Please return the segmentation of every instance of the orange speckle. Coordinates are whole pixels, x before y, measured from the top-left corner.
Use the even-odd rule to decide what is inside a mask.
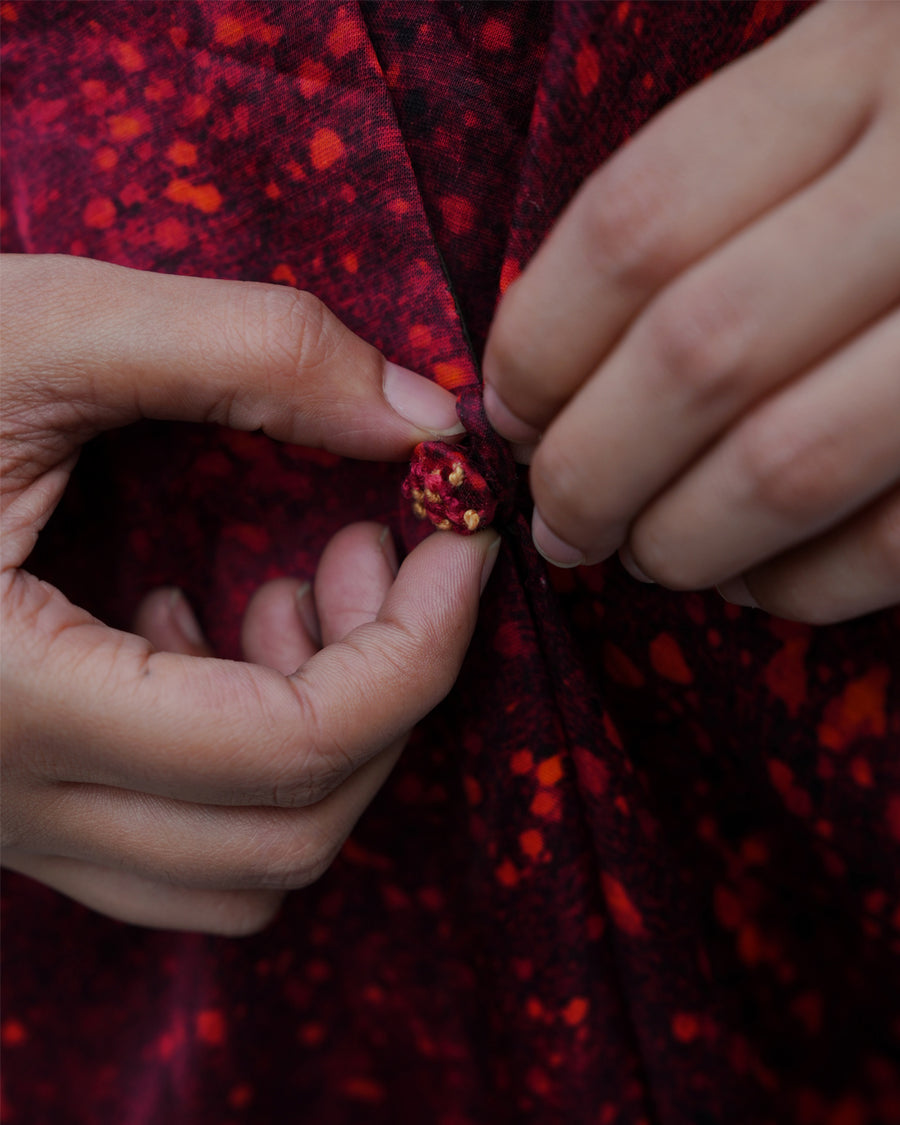
[[[253,1089],[249,1084],[243,1083],[233,1087],[228,1094],[228,1102],[232,1109],[239,1110],[247,1108],[251,1103],[253,1099]]]
[[[630,5],[629,0],[623,0],[617,5],[616,14],[617,20],[619,24],[624,23],[628,15]]]
[[[26,1028],[19,1020],[12,1018],[5,1020],[0,1031],[0,1040],[4,1046],[9,1047],[21,1045],[27,1041],[28,1035]]]
[[[185,101],[183,110],[186,120],[191,121],[196,121],[206,116],[210,109],[211,105],[209,98],[202,94],[196,94]]]
[[[278,185],[273,182],[271,182],[266,185],[265,191],[266,197],[274,201],[281,198],[282,192]]]
[[[299,88],[302,95],[307,98],[316,94],[327,87],[330,79],[330,73],[327,67],[321,62],[317,60],[304,60],[301,64],[299,70]]]
[[[578,52],[575,63],[575,78],[580,92],[583,97],[587,96],[596,86],[600,75],[599,57],[595,48],[589,45],[585,45]]]
[[[100,149],[96,154],[94,160],[95,165],[99,170],[108,171],[114,167],[118,161],[118,155],[115,149],[107,146]]]
[[[99,80],[92,79],[82,82],[80,87],[82,95],[89,101],[98,102],[104,100],[107,96],[107,89],[106,84]]]
[[[844,1098],[831,1110],[826,1119],[825,1125],[866,1125],[867,1120],[870,1120],[860,1099],[854,1095],[849,1095]]]
[[[272,281],[277,282],[283,281],[296,288],[298,284],[297,278],[293,270],[287,264],[281,263],[274,268],[271,275]]]
[[[700,1031],[700,1022],[695,1014],[684,1012],[680,1012],[673,1015],[671,1024],[673,1037],[680,1043],[691,1043],[698,1035]]]
[[[746,923],[739,928],[737,939],[737,952],[740,959],[749,965],[755,965],[762,959],[764,951],[762,937],[757,926],[752,923]]]
[[[519,873],[514,864],[509,859],[505,859],[497,868],[495,874],[498,881],[503,885],[509,887],[515,886],[519,879]]]
[[[407,201],[400,198],[395,198],[388,203],[388,209],[393,215],[401,216],[407,213],[410,209],[410,205]]]
[[[217,210],[221,206],[222,198],[217,188],[211,183],[195,185],[188,181],[181,179],[175,179],[170,182],[165,191],[165,196],[174,202],[188,204],[205,213],[211,213]]]
[[[234,46],[245,37],[246,31],[244,23],[232,15],[224,15],[215,21],[214,41],[225,46]]]
[[[537,768],[537,776],[541,785],[546,786],[552,786],[558,782],[563,776],[563,769],[561,759],[559,755],[555,755],[540,763]]]
[[[115,140],[123,141],[133,139],[145,132],[147,127],[146,120],[141,116],[126,114],[110,116],[109,121],[110,135]]]
[[[384,1088],[380,1083],[365,1077],[348,1077],[343,1083],[342,1088],[344,1094],[351,1099],[374,1104],[382,1101],[385,1094]]]
[[[642,78],[642,88],[647,91],[652,91],[655,85],[655,80],[653,74],[647,71]]]
[[[527,1000],[525,1005],[526,1011],[530,1018],[535,1019],[539,1019],[543,1016],[545,1011],[544,1006],[540,999],[534,996],[530,996]]]
[[[882,666],[876,666],[863,676],[847,684],[842,694],[830,702],[826,708],[823,719],[818,728],[819,741],[824,747],[840,752],[857,739],[868,736],[882,737],[886,729],[885,695],[890,676],[889,668]]]
[[[636,688],[642,686],[645,681],[644,675],[624,652],[612,642],[606,641],[603,646],[603,657],[604,669],[613,681],[624,686]]]
[[[571,1026],[576,1026],[584,1021],[589,1011],[589,1002],[586,998],[578,996],[571,999],[561,1013],[564,1022]]]
[[[622,793],[615,798],[614,804],[620,813],[626,817],[630,815],[630,807],[627,799]]]
[[[189,237],[187,229],[178,219],[172,217],[159,222],[154,229],[154,239],[161,246],[174,251],[183,249],[188,245]]]
[[[504,260],[501,270],[499,285],[500,293],[503,294],[521,273],[521,267],[519,263],[513,259],[508,258]]]
[[[547,1096],[551,1091],[552,1087],[551,1082],[545,1071],[537,1067],[531,1067],[526,1074],[526,1081],[527,1085],[531,1091],[540,1096]]]
[[[426,325],[420,324],[415,324],[410,327],[408,337],[412,346],[416,348],[427,348],[432,344],[433,338],[430,328]]]
[[[342,58],[347,54],[361,46],[365,39],[365,32],[360,24],[343,16],[337,21],[326,39],[326,46],[336,58]]]
[[[168,34],[170,39],[175,47],[180,50],[183,50],[187,43],[188,39],[188,34],[186,29],[179,26],[176,26],[169,29]]]
[[[303,1025],[299,1030],[298,1035],[300,1042],[307,1046],[312,1047],[318,1046],[325,1040],[326,1034],[325,1027],[320,1023],[312,1022]]]
[[[609,772],[603,761],[590,751],[582,749],[577,749],[574,755],[578,777],[589,793],[596,797],[606,792],[609,782]]]
[[[146,202],[147,198],[147,193],[143,186],[136,182],[132,181],[125,185],[119,194],[119,198],[125,207],[129,207],[135,204]]]
[[[218,1045],[224,1042],[226,1034],[226,1023],[223,1013],[216,1009],[205,1009],[196,1014],[196,1029],[197,1037],[202,1041],[210,1045]]]
[[[793,774],[790,768],[783,762],[777,759],[772,758],[767,760],[767,767],[770,779],[772,784],[782,796],[786,796],[789,792],[793,785]]]
[[[475,210],[471,203],[463,197],[454,195],[442,197],[439,201],[441,212],[446,226],[453,235],[462,235],[468,232],[472,228],[475,216]]]
[[[531,751],[527,750],[522,750],[514,753],[510,760],[510,764],[511,772],[518,775],[523,775],[528,773],[533,767],[534,763]]]
[[[473,777],[467,775],[464,777],[463,782],[467,800],[470,806],[474,806],[480,803],[483,798],[482,788],[479,782]]]
[[[435,381],[445,389],[452,390],[469,384],[472,380],[469,369],[456,362],[444,361],[435,363],[434,368]]]
[[[184,166],[193,166],[197,161],[197,150],[194,144],[181,140],[176,140],[169,148],[166,154],[171,161],[177,165]]]
[[[540,789],[533,799],[530,808],[533,814],[555,821],[561,819],[561,810],[558,797],[553,790]]]
[[[355,274],[359,271],[359,260],[357,254],[351,251],[343,256],[342,263],[345,269],[348,273]]]
[[[618,927],[626,933],[632,936],[640,936],[645,932],[642,916],[619,880],[607,873],[603,873],[601,878],[603,889],[611,916]]]
[[[488,18],[482,27],[480,37],[482,46],[489,51],[499,51],[512,49],[512,36],[509,26],[504,22],[496,18]]]
[[[519,842],[523,852],[528,856],[533,859],[539,856],[543,850],[544,846],[544,842],[542,834],[538,830],[530,829],[521,833],[519,837]]]
[[[651,643],[649,648],[651,664],[657,673],[667,679],[680,684],[690,684],[693,680],[693,675],[686,663],[684,657],[676,639],[668,633],[660,633]]]
[[[809,643],[809,636],[802,635],[787,638],[781,649],[774,655],[767,665],[764,672],[764,681],[770,693],[784,702],[789,715],[796,717],[801,706],[807,699],[807,681],[805,659]]]
[[[747,864],[754,865],[762,865],[768,862],[769,858],[769,850],[765,842],[756,837],[748,837],[742,842],[741,849],[741,856]]]
[[[116,210],[114,202],[106,197],[96,197],[87,203],[82,214],[83,221],[88,226],[95,229],[105,229],[111,226],[116,218]]]
[[[132,43],[125,41],[120,41],[113,44],[112,49],[113,56],[120,67],[127,72],[136,72],[144,69],[146,63],[138,48]]]
[[[861,787],[869,788],[874,785],[874,780],[870,764],[867,759],[857,755],[850,763],[849,772],[855,783]]]
[[[170,98],[174,96],[176,91],[173,82],[166,78],[162,78],[151,82],[144,88],[144,96],[147,101],[157,103]]]
[[[314,168],[320,171],[325,170],[336,162],[344,154],[344,147],[339,135],[330,128],[321,128],[315,133],[310,146],[310,155]]]
[[[0,5],[0,18],[1,18],[10,22],[16,22],[19,14],[15,5],[7,0]]]

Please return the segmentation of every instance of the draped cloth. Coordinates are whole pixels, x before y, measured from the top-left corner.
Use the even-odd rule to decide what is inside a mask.
[[[204,1123],[658,1125],[859,1125],[900,1120],[900,863],[900,704],[895,611],[816,629],[725,604],[715,593],[675,593],[634,582],[615,561],[573,572],[547,570],[525,536],[507,531],[470,651],[453,692],[418,728],[400,762],[329,872],[314,886],[292,894],[270,930],[241,941],[138,929],[104,918],[18,875],[4,885],[4,1122]],[[771,3],[39,3],[3,4],[3,239],[6,250],[77,254],[156,271],[282,283],[310,290],[390,358],[458,391],[473,387],[494,307],[585,177],[676,95],[779,30],[803,7]],[[156,583],[182,586],[220,654],[237,658],[240,617],[253,590],[276,575],[310,576],[329,536],[356,519],[384,520],[407,551],[428,531],[401,494],[404,465],[369,465],[214,427],[146,423],[92,442],[30,565],[107,622],[126,628],[139,598]],[[528,492],[520,480],[512,522],[528,520]]]

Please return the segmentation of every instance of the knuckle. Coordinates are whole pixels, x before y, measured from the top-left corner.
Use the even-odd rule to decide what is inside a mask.
[[[273,386],[286,381],[293,383],[299,373],[314,370],[327,361],[333,349],[333,341],[327,329],[329,314],[324,304],[311,293],[274,285],[255,285],[247,288],[244,297],[244,306],[236,322],[243,349],[250,351],[268,383]]]
[[[643,328],[653,365],[676,393],[694,403],[708,405],[733,398],[739,390],[739,379],[751,350],[753,328],[751,315],[746,303],[739,301],[727,284],[717,284],[709,277],[695,276],[683,279],[663,293],[645,315]]]
[[[625,158],[613,161],[588,180],[578,204],[581,211],[581,227],[587,254],[593,258],[604,275],[627,287],[641,291],[654,290],[670,276],[677,267],[681,253],[678,241],[677,225],[673,223],[666,185],[653,167],[646,166],[636,148]]]
[[[313,818],[304,818],[299,825],[285,832],[281,827],[275,829],[269,838],[260,841],[255,850],[255,861],[252,865],[252,881],[258,889],[281,891],[297,889],[311,885],[324,875],[336,857],[343,841],[318,828]]]
[[[754,414],[740,430],[737,437],[737,466],[747,496],[758,507],[790,523],[797,520],[813,521],[833,510],[835,498],[844,494],[847,467],[837,438],[804,428],[802,420],[764,410]]]

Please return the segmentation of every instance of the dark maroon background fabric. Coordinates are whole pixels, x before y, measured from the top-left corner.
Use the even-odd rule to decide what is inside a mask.
[[[897,611],[817,630],[726,605],[716,594],[677,594],[633,582],[616,564],[548,574],[524,535],[508,534],[456,689],[423,725],[329,874],[291,897],[269,932],[240,941],[140,930],[102,918],[21,877],[7,877],[4,894],[4,1122],[220,1124],[247,1122],[599,1125],[859,1125],[900,1121],[900,765]],[[389,357],[456,389],[472,385],[494,307],[583,178],[672,98],[782,27],[803,8],[775,3],[644,4],[13,3],[3,2],[3,241],[8,250],[78,254],[163,272],[280,282],[309,289]],[[386,520],[407,549],[425,532],[399,494],[404,466],[360,464],[210,427],[146,424],[92,443],[32,565],[110,623],[126,626],[140,596],[158,582],[183,586],[221,654],[236,657],[240,616],[253,589],[275,575],[311,576],[328,537],[356,518]]]

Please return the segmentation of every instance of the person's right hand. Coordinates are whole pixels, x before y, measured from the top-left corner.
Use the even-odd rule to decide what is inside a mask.
[[[322,873],[393,765],[406,734],[449,690],[460,668],[499,541],[492,531],[468,538],[436,533],[410,554],[394,578],[391,549],[378,526],[358,524],[335,537],[321,561],[314,594],[324,648],[291,612],[297,588],[289,581],[264,587],[248,610],[243,632],[247,664],[214,659],[192,627],[183,600],[156,592],[139,610],[139,636],[110,629],[23,569],[37,536],[61,497],[81,444],[99,432],[144,417],[216,422],[360,458],[400,459],[427,437],[459,433],[452,396],[391,364],[342,326],[315,298],[282,287],[147,274],[78,258],[8,256],[3,260],[2,539],[3,862],[100,911],[132,923],[237,935],[257,930],[271,919],[285,889],[306,885]]]

